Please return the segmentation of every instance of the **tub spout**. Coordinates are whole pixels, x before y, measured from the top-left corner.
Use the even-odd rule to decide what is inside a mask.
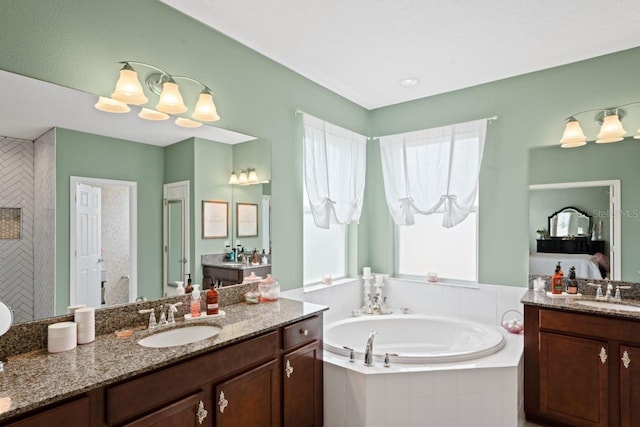
[[[371,331],[371,332],[368,338],[365,350],[364,365],[367,366],[373,366],[373,344],[374,338],[376,334],[376,331]]]

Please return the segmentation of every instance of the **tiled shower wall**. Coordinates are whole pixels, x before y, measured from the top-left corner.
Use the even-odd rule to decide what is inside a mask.
[[[34,319],[40,319],[54,316],[55,286],[55,154],[55,129],[51,129],[34,141],[34,239],[33,243],[34,261],[34,283],[38,285],[34,287]]]
[[[34,265],[33,240],[34,208],[34,193],[33,176],[34,164],[33,159],[34,153],[33,142],[17,139],[0,137],[0,207],[17,208],[22,208],[22,227],[20,239],[0,239],[0,299],[14,309],[14,321],[19,322],[33,320],[34,302],[33,286],[34,276],[33,269]]]

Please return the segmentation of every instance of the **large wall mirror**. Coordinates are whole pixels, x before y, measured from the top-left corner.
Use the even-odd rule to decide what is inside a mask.
[[[234,168],[255,168],[267,181],[271,179],[271,143],[255,137],[212,126],[190,129],[179,128],[169,121],[158,123],[141,120],[133,113],[126,116],[103,113],[94,109],[97,96],[6,72],[0,70],[0,113],[3,117],[0,127],[0,142],[16,151],[15,161],[23,161],[29,170],[38,172],[29,178],[8,175],[8,167],[0,180],[15,183],[13,191],[24,191],[28,204],[16,207],[8,193],[0,193],[0,214],[20,211],[17,221],[24,229],[18,239],[0,235],[0,251],[13,254],[30,253],[29,259],[9,260],[0,264],[0,299],[15,310],[15,322],[22,322],[65,313],[70,301],[70,257],[79,250],[70,243],[70,207],[72,198],[71,177],[85,178],[89,181],[113,180],[103,186],[101,200],[109,218],[122,211],[132,203],[136,205],[137,247],[131,247],[130,260],[116,259],[116,250],[103,241],[94,252],[106,267],[98,273],[98,280],[118,282],[123,287],[133,287],[132,291],[118,299],[106,297],[106,305],[118,304],[142,295],[152,300],[163,296],[163,184],[188,180],[191,186],[188,213],[190,228],[182,233],[190,237],[187,251],[189,260],[184,270],[170,269],[173,278],[188,270],[196,276],[201,272],[200,255],[224,252],[225,241],[234,242],[232,215],[236,202],[254,202],[264,204],[270,197],[270,184],[251,186],[255,194],[228,184],[229,175]],[[229,233],[226,239],[203,240],[201,236],[201,201],[210,199],[223,200],[229,204]],[[271,221],[262,214],[260,232],[255,241],[241,242],[248,248],[262,249],[270,230],[263,227]],[[169,220],[175,224],[186,211],[181,203],[171,203]],[[123,234],[125,219],[117,219],[109,226],[109,236]],[[136,201],[131,203],[130,192],[117,182],[135,183]],[[137,262],[137,272],[126,266],[132,258]],[[108,278],[109,270],[118,276],[113,279]]]
[[[612,279],[637,282],[640,277],[640,265],[635,256],[640,248],[640,191],[636,188],[640,178],[640,172],[635,162],[640,154],[640,144],[635,140],[628,138],[620,142],[608,144],[589,143],[585,146],[573,149],[563,149],[558,146],[531,148],[529,155],[529,251],[530,273],[552,275],[556,261],[561,261],[566,275],[571,266],[575,265],[578,277],[597,279],[606,276]],[[575,208],[590,217],[590,226],[583,220],[580,232],[576,221],[574,228],[566,224],[569,228],[565,236],[554,235],[550,227],[549,216],[566,208]],[[569,214],[564,217],[570,221]]]

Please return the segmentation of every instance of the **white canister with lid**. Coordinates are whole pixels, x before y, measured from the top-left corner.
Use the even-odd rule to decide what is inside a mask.
[[[95,341],[95,307],[87,307],[75,310],[74,319],[77,325],[77,344],[86,344]]]
[[[75,322],[58,322],[60,323],[55,323],[48,326],[48,341],[47,345],[49,353],[56,353],[71,350],[77,346],[77,326]]]
[[[272,278],[268,273],[266,278],[258,282],[258,288],[260,295],[260,301],[266,302],[273,301],[277,301],[279,297],[280,286],[278,281]]]

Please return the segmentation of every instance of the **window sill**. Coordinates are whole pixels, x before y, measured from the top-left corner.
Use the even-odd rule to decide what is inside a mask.
[[[327,289],[332,287],[345,285],[360,280],[356,278],[344,277],[346,278],[342,278],[332,281],[330,285],[320,283],[305,285],[303,288],[303,293],[310,293]]]
[[[427,281],[426,277],[405,276],[400,275],[391,279],[395,280],[399,280],[414,283],[418,283],[430,285],[438,285],[448,287],[455,287],[464,288],[479,289],[479,282],[465,281],[450,279],[440,279],[436,282],[431,282]]]

